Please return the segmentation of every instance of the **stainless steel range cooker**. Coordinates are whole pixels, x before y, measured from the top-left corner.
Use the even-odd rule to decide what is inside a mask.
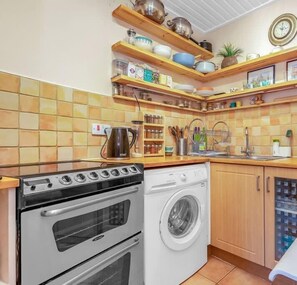
[[[0,168],[0,174],[12,176],[20,178],[20,186],[17,191],[17,284],[24,285],[51,284],[67,284],[138,285],[143,284],[143,167],[139,164],[116,164],[81,161],[45,164],[18,167]]]

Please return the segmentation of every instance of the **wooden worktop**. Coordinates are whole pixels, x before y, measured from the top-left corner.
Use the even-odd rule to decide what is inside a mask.
[[[19,180],[14,178],[4,177],[0,180],[0,190],[10,188],[14,188],[19,186]]]

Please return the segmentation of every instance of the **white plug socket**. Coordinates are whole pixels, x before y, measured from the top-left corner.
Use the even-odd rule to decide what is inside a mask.
[[[99,124],[93,123],[92,126],[92,135],[105,135],[105,131],[104,133],[105,128],[109,128],[112,126],[104,124]]]

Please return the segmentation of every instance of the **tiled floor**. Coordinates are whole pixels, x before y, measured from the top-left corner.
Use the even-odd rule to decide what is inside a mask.
[[[210,257],[206,265],[200,269],[197,273],[190,277],[189,279],[182,283],[182,285],[213,285],[217,284],[222,285],[270,285],[271,283],[259,277],[246,272],[238,268],[233,265],[214,257]]]

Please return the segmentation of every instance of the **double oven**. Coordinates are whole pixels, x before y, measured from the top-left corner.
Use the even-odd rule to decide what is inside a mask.
[[[76,285],[80,284],[89,285],[143,285],[143,165],[135,164],[118,165],[92,162],[68,162],[49,165],[39,165],[39,174],[20,175],[20,186],[17,193],[17,285],[32,285],[43,284],[58,285],[67,284]]]

